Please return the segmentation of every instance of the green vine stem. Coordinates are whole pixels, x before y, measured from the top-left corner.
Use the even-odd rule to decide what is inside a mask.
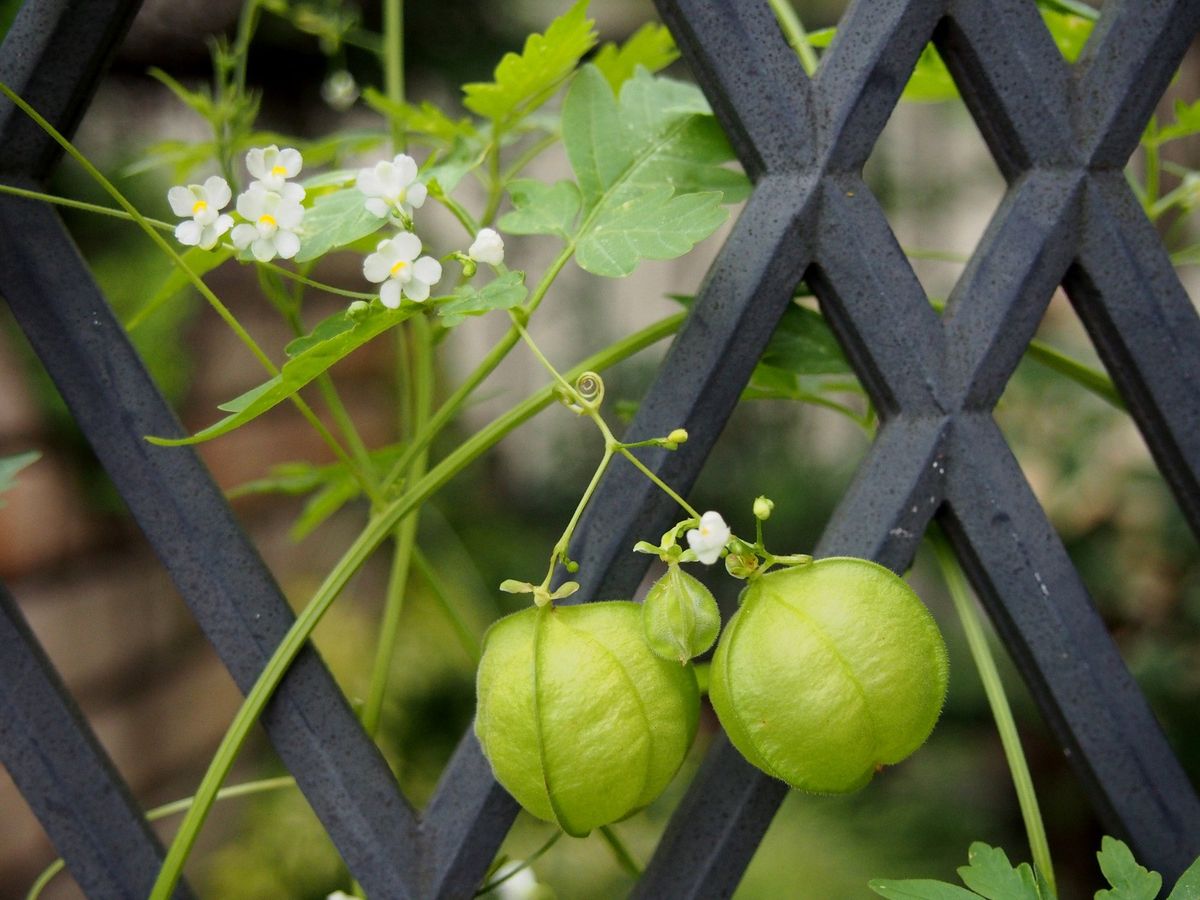
[[[173,841],[150,896],[150,900],[167,900],[177,885],[182,869],[221,786],[252,728],[289,667],[329,607],[353,575],[389,535],[401,519],[439,490],[445,483],[509,433],[556,400],[556,386],[549,384],[466,440],[405,493],[374,515],[309,601],[273,653],[224,736],[195,795],[195,799]],[[567,377],[575,377],[587,371],[600,371],[671,335],[681,326],[685,313],[679,312],[614,344],[575,367]]]
[[[481,658],[482,649],[480,640],[459,612],[456,605],[451,600],[445,583],[419,546],[413,548],[413,567],[425,581],[429,587],[433,598],[453,629],[456,637],[473,664],[477,666]]]
[[[289,775],[259,780],[223,788],[219,791],[216,800],[221,801],[255,794],[275,791],[295,786],[295,779]],[[37,878],[26,895],[25,900],[37,900],[52,880],[65,869],[65,861],[60,858],[53,861]],[[150,810],[145,814],[148,821],[157,821],[186,811],[193,805],[194,797],[188,797],[168,803]]]
[[[987,641],[982,620],[972,600],[966,580],[946,539],[940,532],[932,532],[928,539],[962,625],[974,663],[978,671],[994,718],[1017,794],[1034,864],[1041,878],[1056,896],[1056,883],[1047,838],[1031,776],[1012,714],[995,661]]]
[[[807,33],[790,0],[769,0],[769,4],[789,44],[795,51],[806,73],[810,78],[815,74],[819,63],[815,53],[808,39]]]
[[[617,862],[624,871],[635,879],[641,876],[642,870],[624,844],[611,826],[601,826],[598,830],[602,838],[611,850]]]
[[[384,54],[385,88],[388,99],[398,104],[404,103],[405,94],[404,77],[403,26],[403,0],[384,0]],[[406,148],[406,131],[404,122],[398,117],[392,116],[390,120],[394,153],[403,153]]]

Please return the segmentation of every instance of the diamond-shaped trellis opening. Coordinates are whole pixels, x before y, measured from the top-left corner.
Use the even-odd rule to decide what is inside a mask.
[[[864,179],[874,192],[929,299],[937,304],[944,303],[1004,195],[1005,184],[992,156],[953,87],[953,83],[942,65],[930,63],[928,50],[919,63],[904,99],[897,105],[864,167]],[[909,101],[908,96],[930,97],[930,102]]]

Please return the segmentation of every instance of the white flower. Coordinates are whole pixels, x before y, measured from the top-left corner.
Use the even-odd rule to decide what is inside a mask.
[[[404,154],[399,154],[391,161],[381,161],[372,168],[360,170],[355,185],[368,199],[365,206],[373,214],[382,218],[391,215],[411,216],[412,210],[422,206],[427,196],[427,187],[416,181],[418,173],[417,165],[413,158]]]
[[[240,224],[233,228],[232,241],[239,250],[249,246],[256,259],[265,262],[277,257],[289,259],[295,256],[301,244],[296,231],[304,216],[304,209],[296,199],[264,188],[260,182],[255,182],[237,198],[237,211],[251,224]]]
[[[246,165],[250,173],[266,190],[282,193],[286,179],[295,177],[301,170],[303,162],[302,157],[298,150],[291,148],[279,149],[275,144],[264,148],[253,148],[246,153]],[[298,199],[304,198],[302,193]]]
[[[428,298],[431,286],[441,280],[442,266],[437,260],[429,256],[417,257],[421,250],[421,242],[416,235],[402,231],[393,238],[381,241],[374,252],[364,259],[363,272],[366,279],[374,283],[382,283],[379,296],[386,307],[394,309],[399,307],[402,294],[411,300],[419,302]]]
[[[731,530],[718,512],[708,511],[701,516],[698,528],[689,530],[686,535],[689,547],[697,556],[700,562],[710,565],[716,562],[731,536]]]
[[[337,890],[327,895],[326,900],[356,900],[352,895],[348,894],[341,890]]]
[[[484,896],[503,900],[530,900],[537,897],[543,896],[542,889],[533,872],[523,861],[511,860],[499,868],[493,875],[493,881],[504,880]]]
[[[321,86],[321,98],[334,109],[340,111],[344,111],[350,108],[358,98],[360,94],[359,87],[352,74],[346,70],[337,70],[328,76]]]
[[[494,230],[490,228],[483,228],[477,234],[468,251],[468,257],[480,263],[484,263],[494,266],[500,265],[503,261],[504,255],[504,245],[501,236]]]
[[[210,176],[202,185],[174,186],[168,192],[168,201],[175,215],[188,219],[177,226],[174,234],[181,244],[199,247],[206,250],[212,249],[220,236],[229,230],[233,224],[232,216],[218,212],[230,202],[232,192],[227,182],[219,176]]]

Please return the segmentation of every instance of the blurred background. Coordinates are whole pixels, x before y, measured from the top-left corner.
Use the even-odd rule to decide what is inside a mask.
[[[35,449],[43,456],[19,475],[0,509],[0,572],[137,798],[148,808],[191,794],[239,702],[238,694],[111,487],[4,307],[0,312],[0,458]],[[1200,559],[1195,542],[1127,415],[1035,362],[1024,362],[1003,397],[996,416],[1194,784],[1200,782]],[[442,610],[435,590],[447,597],[474,634],[526,601],[497,592],[501,579],[538,573],[601,453],[590,426],[556,407],[527,424],[440,493],[423,514],[419,541],[437,577],[414,577],[406,605],[381,742],[408,797],[423,804],[473,713],[473,663]],[[951,605],[926,552],[910,577],[943,628],[951,653],[951,692],[941,722],[924,749],[853,797],[788,796],[736,895],[742,898],[860,898],[872,876],[953,878],[974,839],[1004,847],[1014,861],[1029,859],[1020,817],[998,738]],[[78,143],[149,216],[167,217],[166,189],[184,178],[169,166],[144,167],[148,145],[206,140],[207,125],[146,73],[155,65],[191,88],[211,78],[208,41],[235,28],[240,2],[148,0],[78,133]],[[868,163],[867,176],[905,248],[929,252],[913,264],[932,301],[944,301],[1003,194],[1004,184],[961,100],[900,105]],[[870,440],[863,428],[833,410],[766,399],[741,404],[691,497],[697,508],[722,510],[737,531],[752,529],[751,502],[761,493],[777,501],[767,532],[771,545],[794,553],[811,549]],[[326,85],[331,73],[347,70],[361,86],[381,83],[373,54],[339,38],[380,29],[378,4],[288,0],[263,18],[249,63],[249,81],[263,90],[260,127],[312,139],[342,128],[382,131],[381,118],[360,103],[343,110]],[[298,791],[287,788],[218,805],[187,871],[203,897],[316,899],[350,885],[342,864]],[[564,0],[409,2],[406,13],[407,95],[456,108],[459,83],[488,79],[498,58],[566,9]],[[694,293],[727,228],[680,261],[643,264],[631,278],[609,282],[568,267],[534,324],[542,346],[562,367],[679,308],[667,295]],[[180,295],[135,329],[134,341],[189,430],[214,421],[218,405],[262,380],[255,363],[196,296]],[[997,646],[1047,824],[1063,897],[1088,896],[1101,884],[1094,856],[1103,832],[1020,681]],[[305,498],[246,496],[234,508],[293,602],[303,604],[361,526],[365,508],[352,502],[303,539],[291,533]],[[64,210],[65,218],[114,308],[127,321],[166,277],[170,266],[134,227]],[[280,407],[245,428],[199,448],[221,486],[232,490],[291,460],[327,461],[326,450],[290,408]],[[316,632],[318,646],[352,700],[364,695],[387,571],[382,557],[358,575]],[[544,897],[621,897],[633,883],[600,837],[561,840],[532,866]],[[390,441],[396,407],[390,342],[380,340],[343,361],[333,372],[370,446]],[[19,898],[56,854],[6,774],[0,769],[0,898]],[[279,356],[291,334],[260,293],[253,271],[229,263],[207,279],[264,347]],[[542,371],[518,349],[440,444],[441,452],[546,381]],[[643,864],[718,726],[706,707],[694,752],[666,796],[615,829]],[[453,385],[507,327],[487,317],[466,322],[443,343],[438,366]],[[635,406],[665,348],[658,347],[606,374],[613,419]],[[1067,301],[1060,295],[1051,304],[1038,337],[1082,361],[1100,366]],[[590,10],[603,40],[622,40],[655,14],[649,0],[606,0]],[[231,783],[284,774],[260,734],[240,759]],[[525,859],[550,838],[552,827],[521,814],[502,852]],[[360,259],[345,253],[323,261],[315,277],[361,290]],[[50,190],[58,195],[107,202],[78,169],[63,165]],[[836,25],[845,3],[797,1],[796,9],[810,30]],[[508,253],[539,272],[556,249],[549,240],[511,240]],[[1195,99],[1200,64],[1192,54],[1170,96]],[[305,312],[315,323],[345,301],[312,293]],[[1200,148],[1191,140],[1170,144],[1168,159],[1190,167]],[[539,178],[568,173],[561,153],[539,160]],[[710,579],[728,615],[737,587],[727,578]],[[380,157],[383,149],[353,150],[337,162],[352,167]],[[1196,240],[1189,222],[1171,227],[1172,250]],[[80,896],[65,874],[43,896]],[[427,227],[451,240],[450,222],[430,211]],[[1185,286],[1196,297],[1194,270],[1182,269]],[[0,4],[0,28],[18,4]],[[667,74],[690,77],[679,62]]]

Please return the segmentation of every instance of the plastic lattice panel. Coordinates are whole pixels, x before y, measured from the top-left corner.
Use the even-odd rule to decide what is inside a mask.
[[[1121,171],[1200,23],[1200,0],[1109,3],[1077,65],[1065,64],[1030,0],[863,0],[851,6],[815,78],[807,79],[764,0],[658,0],[658,5],[756,186],[631,428],[632,440],[684,425],[694,437],[673,454],[650,454],[652,468],[683,490],[692,485],[800,278],[807,279],[882,417],[878,435],[820,542],[816,553],[866,556],[902,571],[936,515],[1093,802],[1110,828],[1128,837],[1142,861],[1173,877],[1200,852],[1200,804],[990,414],[1058,285],[1063,284],[1194,530],[1200,531],[1200,321]],[[55,214],[41,204],[0,199],[0,289],[204,631],[243,690],[247,690],[292,619],[278,588],[192,451],[151,447],[140,436],[182,432],[97,290]],[[471,734],[465,735],[426,810],[412,810],[315,652],[300,656],[263,719],[269,736],[360,883],[376,898],[469,896],[510,827],[517,807],[494,782]],[[0,757],[90,897],[144,897],[163,853],[12,603],[0,594]],[[1008,190],[939,320],[860,173],[923,47],[934,40],[1007,181]],[[719,740],[709,752],[635,892],[644,897],[727,896],[733,891],[786,791]],[[0,77],[66,131],[74,127],[137,4],[118,0],[29,0],[0,51]],[[573,555],[594,578],[584,582],[581,600],[630,594],[646,561],[626,552],[636,540],[668,526],[672,508],[627,466],[611,469],[587,514]],[[0,178],[37,186],[57,162],[56,148],[7,103],[0,103]]]

